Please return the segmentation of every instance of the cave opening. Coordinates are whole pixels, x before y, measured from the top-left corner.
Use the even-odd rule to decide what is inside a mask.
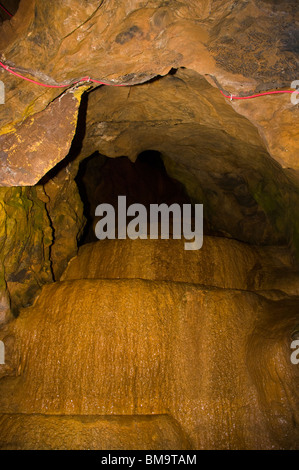
[[[239,241],[254,246],[276,246],[288,250],[287,246],[292,236],[286,214],[280,208],[288,202],[276,196],[276,180],[290,193],[291,183],[265,149],[261,137],[248,120],[236,114],[205,79],[190,70],[182,68],[140,86],[126,88],[98,87],[83,93],[78,113],[76,130],[67,156],[54,166],[38,183],[45,190],[47,212],[51,227],[50,260],[53,280],[58,281],[72,258],[83,245],[98,241],[95,234],[95,226],[98,219],[95,215],[96,206],[103,203],[111,204],[117,212],[117,198],[123,195],[127,197],[127,206],[138,202],[147,208],[151,204],[204,204],[204,235]],[[290,263],[294,261],[290,251]]]
[[[21,241],[21,254],[15,271],[6,278],[10,296],[20,349],[31,340],[33,351],[43,351],[43,337],[48,351],[48,330],[58,345],[49,357],[36,361],[38,354],[30,357],[26,387],[16,386],[10,401],[23,417],[31,411],[30,399],[34,391],[35,377],[41,377],[48,384],[44,389],[50,412],[55,415],[57,405],[63,414],[94,415],[101,409],[104,416],[114,410],[116,427],[123,425],[123,416],[131,418],[157,420],[164,415],[162,427],[177,430],[178,438],[172,447],[199,447],[201,437],[197,430],[197,422],[203,422],[210,429],[205,416],[214,410],[214,392],[220,404],[223,397],[235,406],[242,400],[267,416],[271,396],[262,385],[265,372],[274,383],[276,377],[270,365],[272,356],[278,354],[289,372],[291,363],[285,352],[285,342],[298,339],[298,315],[299,275],[287,243],[288,233],[281,217],[283,200],[277,197],[275,181],[280,181],[288,189],[289,181],[264,149],[259,136],[247,121],[228,111],[204,82],[195,76],[195,93],[188,96],[190,74],[185,70],[132,90],[100,88],[84,95],[79,110],[76,129],[68,155],[58,163],[34,186],[7,193],[7,207],[18,207],[19,213],[36,230],[29,230],[26,245]],[[127,196],[127,207],[138,202],[148,210],[151,204],[204,205],[204,241],[202,249],[191,251],[184,250],[182,240],[172,239],[96,239],[96,206],[110,203],[118,217],[118,196]],[[82,394],[76,392],[77,370],[74,364],[84,364]],[[204,407],[196,405],[196,426],[193,425],[194,408],[189,405],[189,389]],[[293,445],[293,439],[277,432],[275,438],[282,446]],[[216,418],[215,433],[227,432],[224,420]],[[3,407],[9,414],[12,404],[5,402],[7,382],[3,381]],[[234,436],[237,447],[248,439],[255,446],[255,432],[251,438]],[[215,103],[213,110],[207,107],[204,93],[210,94]],[[247,427],[248,419],[245,413],[239,420],[241,429]],[[163,95],[165,87],[171,95],[176,90],[174,103]],[[62,369],[71,377],[72,391],[68,387]],[[244,386],[235,401],[235,390],[239,390],[239,375]],[[44,364],[48,359],[52,368],[49,376]],[[292,411],[293,407],[282,395],[281,401]],[[215,377],[214,363],[224,372]],[[169,415],[164,414],[164,403],[170,403]],[[260,409],[259,398],[266,395],[265,405]],[[287,380],[290,396],[294,395],[293,385]],[[51,388],[56,373],[58,390]],[[43,413],[43,406],[38,403],[33,409]],[[269,422],[264,418],[260,420],[265,431]],[[230,120],[222,121],[222,112],[228,113]],[[275,417],[271,415],[274,427],[280,428]],[[278,352],[271,338],[278,338]],[[278,378],[277,393],[283,394]],[[20,211],[22,196],[26,203]],[[288,421],[285,430],[293,429]],[[115,363],[116,373],[110,373]],[[31,265],[27,268],[29,252]]]
[[[117,221],[118,215],[118,196],[126,196],[127,206],[137,203],[143,205],[147,210],[149,224],[150,204],[166,204],[170,206],[177,203],[182,210],[183,204],[193,204],[183,184],[168,175],[160,152],[153,150],[147,150],[140,153],[135,162],[130,161],[127,157],[109,158],[96,152],[81,162],[75,180],[77,184],[83,205],[86,222],[84,230],[78,242],[78,246],[97,241],[94,228],[96,223],[95,210],[98,205],[104,203],[111,204],[115,211]],[[128,223],[133,218],[128,216]],[[170,236],[172,226],[170,223]],[[172,221],[172,213],[169,220]]]
[[[36,185],[26,189],[26,196],[35,209],[29,213],[31,217],[43,206],[43,223],[28,218],[28,224],[37,224],[39,228],[37,243],[32,232],[28,230],[28,239],[23,242],[31,249],[31,265],[27,268],[28,259],[21,250],[18,260],[19,264],[6,278],[14,313],[31,304],[43,285],[60,280],[72,258],[77,256],[81,248],[98,240],[95,234],[96,217],[95,210],[99,204],[109,203],[117,210],[118,196],[127,196],[127,207],[137,202],[148,208],[150,204],[192,204],[203,204],[204,210],[203,232],[205,245],[209,246],[208,236],[215,237],[214,244],[227,243],[233,247],[235,241],[247,244],[256,250],[260,247],[273,247],[285,257],[285,262],[281,263],[281,272],[291,277],[298,271],[291,244],[293,235],[286,207],[290,203],[295,207],[296,199],[289,178],[267,152],[257,131],[247,119],[235,113],[209,83],[196,72],[181,68],[148,83],[134,87],[97,87],[83,92],[79,105],[75,131],[67,155],[48,170]],[[244,285],[254,289],[263,285],[263,281],[258,281],[256,275],[263,267],[259,261],[248,269],[248,279]],[[184,280],[191,275],[189,261],[183,261]],[[286,195],[277,193],[277,182],[283,187]],[[56,102],[62,102],[69,94],[63,92]],[[122,265],[121,253],[117,262]],[[209,270],[206,260],[203,269]],[[167,280],[167,272],[162,279]]]
[[[92,0],[88,1],[0,0],[1,45],[0,184],[0,449],[182,450],[211,449],[298,449],[299,437],[299,315],[299,214],[298,103],[294,105],[298,36],[294,19],[297,0],[160,1]],[[136,203],[148,210],[149,205],[204,207],[204,234],[202,247],[193,250],[183,249],[187,237],[129,237],[96,238],[99,204],[109,204],[118,217],[118,198],[126,196],[127,208]],[[116,220],[116,235],[123,231]]]

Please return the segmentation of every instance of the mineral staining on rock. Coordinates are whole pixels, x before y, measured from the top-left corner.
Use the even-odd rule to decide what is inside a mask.
[[[5,364],[0,364],[0,448],[8,449],[298,449],[298,365],[291,362],[291,345],[298,326],[299,260],[298,108],[287,95],[267,96],[254,100],[228,101],[219,92],[244,96],[257,92],[288,88],[299,78],[296,39],[296,1],[198,1],[178,2],[109,0],[102,2],[21,0],[16,16],[0,24],[2,62],[27,77],[48,85],[65,84],[65,89],[39,87],[2,70],[0,77],[5,86],[5,104],[0,106],[0,339],[5,347]],[[128,188],[131,198],[176,197],[180,203],[203,203],[206,233],[202,250],[186,253],[180,240],[107,240],[78,247],[84,233],[85,216],[93,226],[92,209]],[[145,178],[139,171],[139,155],[146,151],[159,153],[169,178],[177,179],[176,190],[155,170]],[[106,81],[110,87],[87,82],[87,77]],[[78,187],[83,164],[88,171]],[[18,1],[7,1],[15,14]]]
[[[80,96],[87,87],[82,87],[80,91],[75,93],[68,92],[53,102],[44,110],[31,116],[27,117],[19,128],[15,128],[14,132],[6,134],[0,135],[0,141],[1,149],[0,158],[1,162],[0,177],[0,186],[31,186],[35,184],[51,169],[67,155],[69,149],[76,130],[78,109],[80,104]],[[20,165],[20,154],[22,156]]]
[[[281,300],[271,300],[271,278],[264,274],[263,291],[249,292],[248,286],[254,289],[255,266],[262,265],[261,271],[265,271],[267,262],[272,255],[272,271],[278,268],[286,254],[248,247],[236,242],[207,237],[204,252],[184,252],[181,240],[148,240],[144,246],[141,240],[114,240],[87,245],[70,264],[61,281],[45,287],[34,306],[22,311],[19,317],[2,332],[1,338],[14,337],[10,351],[9,364],[16,374],[15,378],[5,377],[0,381],[2,421],[1,440],[4,448],[17,432],[19,448],[74,447],[74,432],[80,432],[81,447],[93,428],[92,448],[130,447],[141,448],[147,443],[154,449],[176,444],[181,448],[257,448],[297,448],[298,436],[293,419],[298,398],[298,371],[291,363],[288,347],[289,333],[297,315],[298,302],[281,292]],[[161,426],[163,431],[159,442],[149,442],[140,429],[141,442],[132,442],[130,427],[125,428],[124,415],[138,420],[156,416],[157,422],[147,423],[155,435]],[[29,436],[18,435],[23,426],[43,426],[45,436],[30,431]],[[56,430],[63,426],[70,431],[61,443]],[[85,422],[88,416],[94,416],[88,428]],[[249,258],[252,264],[251,276],[247,271]],[[159,416],[165,416],[166,422],[159,424]],[[104,428],[110,432],[103,440]],[[114,416],[114,428],[108,423]],[[115,264],[107,263],[108,256]],[[224,255],[217,258],[216,252]]]

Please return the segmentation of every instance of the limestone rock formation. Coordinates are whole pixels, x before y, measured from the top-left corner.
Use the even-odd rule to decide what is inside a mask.
[[[141,0],[126,1],[112,0],[99,2],[95,0],[83,3],[77,0],[52,2],[48,0],[22,0],[17,14],[2,26],[3,63],[49,85],[60,83],[70,84],[87,76],[105,81],[110,84],[123,83],[128,85],[145,82],[158,75],[165,75],[173,68],[186,67],[202,75],[215,87],[215,94],[220,87],[234,94],[288,87],[297,79],[298,63],[295,23],[298,19],[297,0],[280,3],[280,8],[274,0],[248,2],[244,0],[223,2],[219,0],[194,0],[187,2],[152,0],[145,5]],[[298,169],[297,142],[291,138],[298,130],[298,108],[293,106],[288,96],[261,98],[258,106],[247,102],[231,103],[237,112],[249,118],[259,130],[272,155],[287,166]],[[58,89],[45,90],[11,76],[4,72],[3,76],[7,90],[8,102],[0,122],[1,134],[21,132],[20,127],[25,125],[25,118],[40,111],[62,92]],[[62,117],[59,124],[71,135],[75,129],[67,131],[67,121]],[[20,184],[21,180],[16,177],[13,184]],[[17,95],[12,92],[16,85],[19,91]],[[57,153],[54,160],[64,158]],[[40,161],[45,158],[41,148]],[[47,139],[46,135],[43,140],[45,146]],[[28,146],[34,143],[28,139]]]
[[[299,279],[298,272],[287,249],[283,247],[268,247],[262,248],[248,245],[229,239],[205,236],[202,250],[185,252],[183,240],[116,240],[104,240],[100,243],[90,243],[82,246],[79,250],[79,254],[70,261],[67,268],[61,277],[62,281],[68,280],[89,279],[140,279],[162,281],[184,282],[229,289],[257,291],[265,295],[267,291],[276,290],[291,296],[298,296]]]
[[[74,178],[78,169],[75,157],[82,159],[96,151],[112,157],[126,155],[135,160],[139,152],[152,148],[161,152],[169,174],[182,181],[193,199],[204,203],[208,221],[225,235],[251,243],[290,243],[299,258],[298,224],[299,190],[297,171],[298,135],[298,107],[291,102],[290,95],[267,96],[252,100],[229,102],[219,92],[243,95],[280,88],[289,88],[298,75],[298,54],[296,43],[297,2],[254,1],[222,2],[218,0],[184,2],[152,0],[146,6],[139,0],[129,2],[110,0],[92,2],[36,0],[17,1],[7,0],[7,7],[14,15],[10,21],[4,21],[1,26],[2,63],[13,72],[49,86],[63,84],[66,88],[44,88],[22,79],[3,69],[0,76],[5,86],[5,105],[1,105],[0,124],[1,157],[0,184],[15,186],[34,184],[68,155],[72,165],[65,174]],[[70,203],[60,203],[63,213],[58,210],[56,200],[48,203],[56,209],[50,224],[54,236],[49,260],[56,280],[75,251],[84,220],[76,201],[73,216],[65,215]],[[109,85],[124,84],[126,88],[104,87],[84,81],[70,85],[85,77],[100,79]],[[85,124],[85,98],[78,109],[82,94],[93,89],[88,98],[87,120]],[[9,276],[1,276],[2,294],[11,297],[5,286]],[[72,188],[66,196],[67,200],[79,199]],[[79,134],[82,140],[74,151],[74,143]],[[68,228],[64,230],[60,221],[66,217]],[[151,78],[166,77],[150,84]],[[133,86],[148,82],[145,86]]]
[[[165,448],[176,443],[180,448],[233,449],[297,448],[298,369],[290,362],[289,336],[298,315],[298,302],[287,296],[282,300],[274,301],[246,290],[240,275],[248,255],[244,246],[228,240],[226,250],[221,239],[207,238],[205,258],[189,264],[189,254],[179,249],[175,240],[166,241],[170,247],[166,250],[162,240],[150,240],[153,249],[142,244],[142,257],[140,241],[111,240],[109,244],[124,245],[121,254],[101,241],[87,247],[70,264],[61,282],[44,287],[34,306],[22,311],[20,317],[2,332],[2,339],[11,338],[8,363],[11,371],[0,381],[1,436],[2,448],[14,446],[15,434],[19,448],[69,448],[83,445],[93,428],[92,448],[130,447],[141,448],[148,442],[147,432],[160,433],[160,440],[151,442],[151,448]],[[124,415],[141,421],[157,415],[156,421],[150,421],[141,443],[124,432]],[[64,433],[62,444],[57,429],[65,423],[70,432],[69,440]],[[194,272],[196,264],[200,270],[186,282],[183,265]],[[110,276],[104,271],[105,253],[111,255]],[[34,422],[30,435],[23,438],[22,430]],[[116,276],[117,266],[127,268]],[[221,258],[214,255],[217,250],[226,254]],[[167,262],[167,281],[162,270]],[[232,252],[240,256],[231,263]],[[125,261],[129,254],[133,268]],[[178,259],[173,253],[181,254],[185,259]],[[108,417],[114,417],[112,430]],[[46,432],[40,434],[39,423]],[[211,266],[217,258],[219,266]],[[252,259],[259,254],[252,250]],[[74,438],[76,432],[80,435],[79,441]],[[150,267],[146,273],[139,270]],[[104,429],[106,437],[102,440]]]
[[[55,445],[61,450],[80,450],[84,449],[93,450],[125,450],[130,449],[153,450],[190,450],[190,444],[175,421],[166,415],[128,416],[107,417],[97,416],[84,417],[80,416],[55,416],[33,415],[14,415],[12,420],[11,415],[1,415],[0,424],[7,432],[2,438],[2,448],[18,450],[32,449],[34,443],[45,450],[53,450],[53,440],[59,435],[59,444]]]
[[[7,297],[8,310],[11,302],[11,308],[14,313],[21,307],[29,306],[42,284],[53,281],[49,256],[49,252],[53,237],[48,215],[44,202],[45,196],[41,188],[2,188],[0,190],[1,211],[0,216],[0,234],[1,246],[0,255],[1,263],[0,286],[3,298]]]
[[[79,158],[88,157],[96,149],[102,154],[112,157],[122,156],[124,147],[131,161],[135,161],[138,155],[145,150],[150,149],[160,152],[169,175],[182,182],[193,200],[204,203],[206,217],[216,229],[229,236],[246,242],[267,244],[292,242],[297,252],[298,210],[299,191],[297,183],[275,163],[266,150],[257,131],[248,120],[239,116],[228,106],[219,93],[201,77],[192,71],[180,70],[175,74],[166,77],[152,83],[129,89],[102,88],[91,93],[88,102],[86,131]],[[293,217],[287,216],[290,209]]]
[[[298,334],[299,290],[299,97],[294,92],[299,80],[298,53],[298,0],[167,0],[90,0],[5,0],[4,5],[13,17],[1,10],[0,25],[0,339],[5,344],[5,364],[0,364],[0,449],[298,449],[298,365],[291,363],[291,340]],[[204,246],[197,252],[184,251],[183,240],[109,240],[94,242],[95,208],[102,202],[112,203],[123,193],[131,203],[204,204]],[[241,100],[255,93],[276,91],[288,92]]]

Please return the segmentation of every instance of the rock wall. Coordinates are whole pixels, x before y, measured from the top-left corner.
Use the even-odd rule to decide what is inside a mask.
[[[83,207],[76,184],[73,178],[67,179],[63,171],[59,175],[63,182],[51,179],[43,185],[39,185],[35,187],[26,187],[0,188],[0,204],[1,208],[0,223],[0,263],[1,268],[0,281],[0,293],[1,299],[0,312],[0,323],[5,322],[10,319],[11,315],[17,316],[20,308],[25,307],[31,304],[43,285],[58,279],[65,268],[69,259],[77,253],[77,239],[84,225]]]
[[[299,108],[289,94],[270,95],[250,100],[229,100],[220,93],[242,97],[265,91],[288,90],[299,76],[296,22],[298,18],[297,0],[229,0],[151,1],[99,0],[21,0],[19,6],[11,0],[13,18],[0,23],[1,53],[0,79],[5,85],[5,102],[0,107],[0,338],[6,343],[7,363],[0,366],[0,448],[87,448],[129,448],[170,449],[217,448],[298,449],[298,369],[290,361],[290,339],[298,320],[299,200],[298,154]],[[203,252],[185,254],[176,240],[158,240],[158,245],[142,240],[94,244],[77,249],[85,224],[83,201],[76,183],[80,163],[92,155],[129,158],[134,163],[140,153],[149,150],[161,153],[168,176],[178,179],[192,201],[203,203],[207,230],[223,238],[208,238]],[[105,182],[118,189],[117,172],[110,175],[96,166],[101,182],[93,181],[89,192],[105,196]]]
[[[89,156],[96,150],[110,157],[117,157],[126,154],[133,162],[142,151],[150,149],[158,151],[162,154],[168,174],[182,182],[193,200],[204,204],[206,218],[215,229],[227,236],[251,243],[275,244],[292,243],[294,251],[298,252],[298,207],[299,194],[298,183],[292,175],[286,174],[268,153],[255,127],[246,119],[237,114],[202,76],[189,70],[180,70],[176,73],[162,78],[152,83],[129,89],[124,88],[118,89],[106,87],[96,90],[89,95],[86,121],[86,133],[83,141],[80,159]]]
[[[32,186],[44,178],[49,182],[42,200],[48,212],[42,231],[52,232],[51,246],[41,247],[40,253],[51,250],[46,262],[51,265],[42,281],[32,281],[32,291],[52,275],[58,279],[70,257],[74,255],[84,222],[75,184],[69,180],[75,178],[79,162],[96,151],[111,157],[127,155],[133,162],[141,151],[152,149],[161,152],[169,174],[183,183],[192,199],[204,203],[206,220],[217,233],[251,243],[272,244],[290,244],[298,260],[299,246],[298,208],[299,204],[298,161],[298,107],[291,102],[290,95],[268,96],[255,100],[229,101],[220,94],[220,90],[241,96],[257,92],[290,87],[298,73],[298,54],[294,26],[297,16],[296,2],[253,1],[223,2],[218,0],[185,2],[152,0],[144,8],[144,2],[136,0],[130,2],[113,0],[82,2],[77,1],[23,0],[18,7],[13,1],[10,5],[14,18],[1,24],[2,63],[12,71],[51,87],[63,84],[66,88],[44,88],[24,80],[1,68],[0,77],[5,86],[5,104],[1,105],[0,124],[0,185],[13,187]],[[5,284],[14,272],[7,268],[1,286],[2,305],[8,305],[9,299]],[[84,81],[71,85],[84,77],[96,78],[110,86],[100,87],[98,83]],[[51,169],[57,180],[51,183],[52,176],[45,176]],[[56,169],[61,163],[63,171],[59,177]],[[82,139],[78,146],[74,153],[74,141]],[[29,260],[23,269],[31,270]],[[116,84],[128,85],[123,88],[114,88]],[[85,108],[89,92],[87,113]],[[14,251],[19,247],[16,239]],[[13,303],[20,304],[16,297]]]
[[[1,303],[1,321],[6,320],[11,308],[13,313],[17,314],[19,308],[28,306],[44,283],[53,281],[49,252],[53,241],[53,235],[45,201],[46,197],[41,188],[0,188],[1,220],[0,225],[1,255],[1,275],[0,279]]]
[[[7,346],[7,365],[1,367],[3,377],[0,382],[1,448],[84,448],[85,439],[90,438],[89,448],[98,449],[125,448],[143,449],[146,444],[151,449],[169,448],[208,449],[298,449],[298,368],[290,362],[290,336],[298,317],[298,297],[290,297],[285,293],[276,301],[246,289],[247,249],[244,244],[207,237],[204,251],[193,255],[184,251],[175,240],[149,240],[146,249],[138,241],[124,240],[87,245],[71,263],[61,282],[45,286],[35,305],[23,310],[19,318],[3,329],[0,336]],[[261,254],[252,249],[250,258],[262,260]],[[187,282],[184,267],[189,266],[193,274]],[[266,289],[270,298],[272,285],[268,283]],[[264,259],[269,261],[269,253],[263,253]],[[196,257],[196,263],[189,263],[191,257]],[[218,250],[223,256],[214,256]],[[112,263],[107,265],[107,255]]]
[[[145,5],[141,0],[124,1],[112,0],[82,2],[70,0],[53,2],[49,0],[23,0],[16,15],[10,22],[6,21],[1,28],[3,61],[15,70],[51,86],[60,83],[68,84],[87,76],[102,80],[110,85],[121,83],[129,85],[145,82],[159,75],[165,75],[173,68],[186,67],[204,76],[215,88],[216,93],[222,88],[229,94],[249,94],[253,92],[288,87],[298,78],[298,55],[295,24],[298,17],[296,0],[287,2],[251,1],[192,0],[187,2],[152,0]],[[232,106],[238,113],[247,117],[258,129],[271,155],[284,166],[298,169],[298,143],[292,138],[298,131],[298,107],[294,106],[288,96],[260,98],[258,106],[255,102],[227,102],[227,107]],[[27,117],[46,109],[48,104],[61,94],[61,89],[43,89],[3,72],[8,99],[0,121],[1,134],[20,133]],[[62,115],[60,121],[61,131],[70,134],[75,131],[75,122],[72,130],[68,129],[69,123]],[[45,159],[42,146],[37,156],[41,166]],[[7,147],[8,156],[18,143],[16,140]],[[27,145],[29,152],[32,139],[22,142],[23,148]],[[57,148],[54,160],[63,159]],[[45,136],[43,146],[52,141]],[[13,92],[18,86],[18,94]]]

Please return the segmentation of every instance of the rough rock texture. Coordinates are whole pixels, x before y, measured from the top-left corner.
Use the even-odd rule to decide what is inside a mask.
[[[136,0],[21,0],[17,14],[9,21],[0,22],[1,62],[16,72],[49,85],[65,84],[66,88],[43,88],[21,79],[0,68],[0,78],[5,84],[5,104],[0,105],[0,186],[0,207],[0,339],[5,342],[6,364],[0,366],[0,449],[90,448],[95,449],[298,449],[298,367],[290,362],[290,344],[298,325],[299,196],[298,123],[299,106],[292,103],[290,94],[240,101],[228,101],[219,91],[240,95],[289,87],[298,77],[298,0],[192,0],[188,1]],[[153,202],[151,197],[204,203],[205,232],[228,238],[206,237],[201,252],[184,252],[178,240],[107,241],[82,247],[77,258],[77,243],[83,235],[84,215],[92,215],[95,206],[127,187],[133,203],[139,193],[142,201]],[[161,153],[168,176],[177,179],[188,193],[172,191],[159,174],[148,173],[148,179],[138,173],[137,156],[148,149]],[[83,182],[89,199],[85,201],[77,186],[82,168],[92,154],[96,156]],[[87,80],[86,76],[104,80],[107,85],[123,84],[127,87],[100,86]],[[7,6],[15,14],[18,1],[7,0]],[[104,157],[130,157],[111,162]],[[153,181],[149,190],[143,182]]]
[[[51,450],[55,449],[64,450],[106,450],[125,450],[129,449],[150,450],[183,450],[190,449],[190,444],[179,426],[174,419],[167,415],[113,416],[82,416],[19,415],[1,415],[0,420],[0,426],[6,430],[5,435],[1,434],[0,443],[0,448],[19,450]],[[55,441],[53,446],[53,437]]]
[[[298,17],[297,0],[285,2],[278,7],[275,1],[250,1],[192,0],[187,2],[152,0],[146,3],[139,0],[109,0],[82,2],[78,0],[59,0],[54,3],[49,0],[22,0],[18,12],[10,22],[5,22],[1,29],[3,60],[18,71],[48,84],[69,83],[87,76],[107,80],[110,84],[117,83],[133,84],[145,82],[158,75],[165,75],[173,68],[186,67],[206,77],[218,93],[218,86],[236,94],[276,88],[290,87],[292,81],[298,79],[298,51],[296,45],[296,21]],[[260,98],[259,103],[240,102],[231,104],[237,111],[250,119],[259,130],[272,155],[287,166],[298,169],[298,142],[292,138],[298,127],[298,107],[293,106],[288,96]],[[0,123],[1,133],[14,132],[15,138],[24,124],[25,109],[31,115],[43,110],[49,102],[62,92],[56,89],[45,90],[3,72],[8,98]],[[275,127],[270,120],[273,115],[275,120]],[[261,109],[269,116],[266,120]],[[16,138],[12,146],[19,144]],[[40,160],[45,158],[41,150]],[[13,92],[17,86],[18,93]]]
[[[298,298],[285,297],[277,302],[244,290],[203,287],[206,275],[203,271],[194,284],[187,283],[176,268],[176,260],[169,249],[168,268],[168,281],[127,279],[111,280],[87,279],[67,280],[44,287],[34,306],[22,311],[20,317],[2,330],[1,337],[7,346],[7,364],[1,368],[3,377],[0,383],[1,436],[2,448],[37,448],[84,447],[90,414],[94,416],[92,448],[143,447],[150,429],[163,428],[159,443],[151,443],[151,449],[177,445],[181,448],[256,449],[298,448],[298,368],[290,362],[290,335],[298,317]],[[169,421],[150,424],[143,439],[133,441],[128,432],[119,437],[124,429],[122,414],[140,420],[150,416],[167,414]],[[231,254],[229,249],[224,251],[220,240],[212,238],[207,243],[226,254],[219,272],[229,266],[229,274],[238,278],[241,261],[229,264]],[[102,419],[97,423],[97,415],[114,416],[113,427],[107,426],[104,440],[98,445]],[[159,268],[156,253],[144,251],[144,263],[149,265],[146,256]],[[84,251],[78,256],[78,263],[91,264]],[[95,246],[93,255],[107,249],[100,241]],[[71,431],[60,440],[59,426],[64,426]],[[211,249],[204,254],[213,262],[215,252]],[[39,424],[52,442],[40,436]],[[148,273],[149,280],[157,277],[155,269]],[[22,439],[25,427],[30,426],[30,434]],[[75,259],[70,265],[66,278],[70,278]],[[140,264],[137,242],[135,264]],[[74,437],[78,429],[82,436],[79,442]],[[160,253],[166,252],[161,242]]]
[[[193,200],[205,204],[205,220],[218,233],[254,244],[290,244],[299,259],[299,185],[297,156],[298,152],[298,107],[291,104],[290,95],[265,97],[250,101],[231,102],[220,95],[219,88],[236,95],[290,86],[298,77],[298,55],[295,27],[298,15],[295,2],[254,1],[250,2],[244,0],[223,2],[219,0],[181,2],[152,0],[146,3],[138,0],[124,1],[112,0],[81,2],[77,1],[22,0],[15,16],[1,25],[1,60],[15,71],[49,85],[68,84],[87,76],[103,79],[110,85],[121,83],[132,86],[125,88],[101,87],[89,93],[87,113],[85,96],[95,84],[81,83],[65,89],[42,88],[16,77],[1,69],[0,78],[5,83],[6,101],[0,108],[0,184],[15,186],[35,184],[53,167],[55,181],[48,174],[43,189],[49,197],[42,197],[49,215],[52,234],[49,259],[53,276],[58,280],[70,257],[75,254],[77,239],[81,237],[83,221],[82,208],[74,182],[79,162],[96,151],[112,157],[126,155],[135,160],[139,152],[151,148],[162,153],[168,173],[182,182]],[[0,288],[5,311],[11,296],[5,287],[6,275]],[[166,77],[140,86],[133,86],[159,76]],[[60,174],[56,165],[66,157],[64,168]],[[16,2],[10,2],[11,12],[16,13]],[[49,223],[46,219],[42,231],[49,232]],[[29,260],[22,268],[31,271]],[[28,287],[35,289],[35,279]],[[280,165],[292,169],[283,171]]]
[[[77,239],[81,232],[84,224],[83,205],[74,178],[68,170],[62,170],[58,175],[35,187],[26,187],[0,188],[0,323],[7,321],[12,313],[17,316],[20,308],[30,305],[43,285],[59,278],[66,266],[68,261],[77,253]]]
[[[49,253],[53,238],[49,218],[44,201],[45,197],[42,188],[0,188],[0,249],[1,269],[0,274],[1,310],[1,321],[9,313],[10,309],[15,313],[22,307],[29,305],[42,285],[53,280]]]
[[[7,321],[12,313],[17,316],[20,308],[30,305],[43,285],[59,278],[69,260],[77,253],[77,238],[81,232],[84,224],[83,207],[75,181],[63,170],[60,175],[36,187],[26,187],[0,188],[0,323]]]
[[[76,167],[70,169],[66,167],[47,181],[46,180],[43,189],[48,198],[46,205],[53,232],[53,240],[50,252],[50,257],[54,280],[58,280],[60,276],[65,269],[69,259],[77,253],[77,243],[83,229],[85,221],[83,213],[83,206],[77,186],[74,180],[74,176],[76,173]]]
[[[294,265],[288,250],[283,247],[268,247],[262,248],[248,245],[229,239],[205,236],[203,247],[197,251],[184,251],[184,240],[128,240],[104,240],[99,243],[90,243],[83,246],[79,249],[79,254],[70,261],[60,280],[93,279],[116,279],[120,278],[183,282],[232,289],[259,291],[275,290],[290,295],[299,295],[299,276],[298,271]],[[123,261],[120,265],[119,259]]]
[[[25,119],[22,126],[17,130],[17,146],[15,143],[15,137],[13,133],[0,135],[0,144],[1,148],[0,153],[1,169],[0,186],[13,186],[17,184],[21,186],[35,185],[48,171],[66,156],[71,145],[76,128],[78,110],[81,98],[81,94],[84,90],[84,87],[79,91],[72,94],[68,92],[57,100],[50,104],[48,108],[43,111]],[[39,154],[43,154],[46,158],[41,159]],[[21,156],[22,163],[20,166],[20,157]]]
[[[291,242],[299,254],[298,225],[299,190],[298,183],[291,175],[287,175],[270,156],[262,143],[257,131],[249,121],[239,116],[226,104],[221,95],[199,75],[189,70],[180,70],[176,74],[165,77],[152,83],[129,89],[102,88],[89,94],[87,113],[86,132],[79,158],[87,157],[97,150],[102,154],[112,157],[122,156],[124,152],[134,162],[140,152],[149,149],[161,152],[168,174],[183,183],[192,199],[204,203],[205,217],[214,228],[227,236],[251,243],[273,244]]]

